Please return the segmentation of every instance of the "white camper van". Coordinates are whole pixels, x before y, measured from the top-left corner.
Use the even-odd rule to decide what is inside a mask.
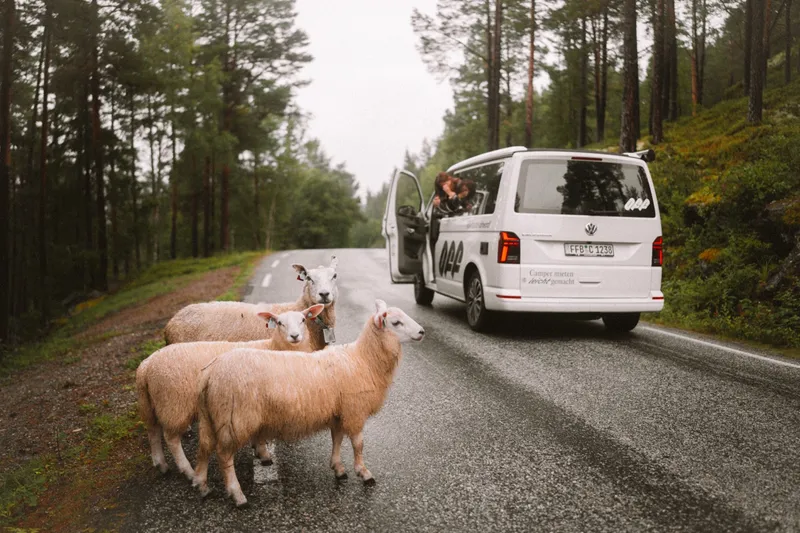
[[[484,328],[492,311],[571,313],[601,317],[609,330],[629,331],[637,325],[641,313],[662,310],[665,299],[661,290],[663,254],[661,220],[655,192],[647,164],[654,157],[652,151],[621,154],[587,151],[553,150],[529,150],[523,147],[511,147],[482,154],[450,166],[448,174],[476,183],[469,211],[454,214],[434,212],[432,195],[425,203],[418,179],[407,171],[398,171],[392,181],[382,226],[388,252],[391,280],[396,283],[413,283],[416,302],[429,305],[436,293],[467,303],[467,321],[475,331]]]

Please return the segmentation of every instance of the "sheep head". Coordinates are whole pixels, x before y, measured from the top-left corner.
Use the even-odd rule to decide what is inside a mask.
[[[313,269],[307,269],[302,265],[293,263],[292,267],[298,272],[298,280],[305,282],[304,290],[304,294],[306,301],[318,304],[330,305],[334,303],[338,297],[337,276],[336,270],[338,263],[337,259],[334,255],[328,267],[320,266]]]
[[[283,313],[276,315],[269,312],[262,312],[257,314],[267,322],[267,328],[273,329],[277,329],[279,334],[290,344],[297,344],[305,340],[307,333],[307,329],[306,320],[312,320],[318,316],[324,309],[324,305],[318,304],[306,309],[301,312],[293,311]]]
[[[395,307],[387,307],[387,305],[382,299],[376,299],[375,303],[376,311],[373,317],[374,324],[379,329],[395,335],[401,343],[412,341],[421,341],[425,333],[423,328],[403,311]]]

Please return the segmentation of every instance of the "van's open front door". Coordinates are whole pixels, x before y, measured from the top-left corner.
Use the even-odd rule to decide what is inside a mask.
[[[422,251],[426,241],[426,223],[421,215],[424,206],[421,188],[417,179],[412,173],[403,170],[397,172],[392,180],[382,224],[382,234],[386,240],[391,278],[394,283],[413,283],[414,275],[422,272]]]

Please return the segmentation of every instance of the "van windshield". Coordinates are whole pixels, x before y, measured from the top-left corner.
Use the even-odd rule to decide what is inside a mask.
[[[645,170],[641,166],[598,161],[576,160],[528,160],[522,162],[514,211],[521,213],[634,217],[655,218],[655,208],[653,198]]]

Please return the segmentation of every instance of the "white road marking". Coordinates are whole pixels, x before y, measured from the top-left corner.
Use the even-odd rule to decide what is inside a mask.
[[[763,361],[792,368],[800,369],[800,364],[797,364],[768,357],[725,346],[723,345],[702,340],[679,334],[645,326],[639,326],[640,329],[690,341],[702,345],[712,347],[717,349]]]
[[[277,259],[271,264],[271,268],[275,268],[280,262],[280,261],[281,260]]]
[[[272,277],[272,275],[273,274],[269,273],[267,274],[266,274],[262,282],[262,287],[267,287],[270,285]]]

